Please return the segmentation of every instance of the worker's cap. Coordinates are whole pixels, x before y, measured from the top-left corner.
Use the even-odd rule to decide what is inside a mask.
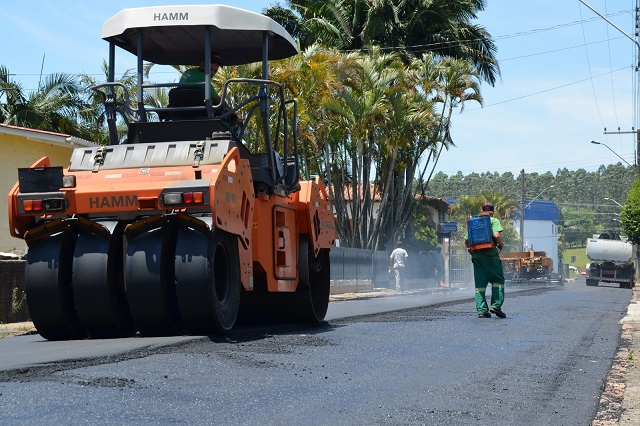
[[[492,212],[494,211],[494,207],[492,203],[488,202],[485,202],[482,207],[482,211],[485,212]]]
[[[222,59],[220,55],[217,53],[212,53],[211,58],[211,63],[215,63],[222,67],[223,65]]]

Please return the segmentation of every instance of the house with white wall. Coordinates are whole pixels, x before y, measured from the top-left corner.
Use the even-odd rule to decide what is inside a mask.
[[[559,262],[558,253],[558,238],[559,210],[553,201],[539,200],[529,201],[525,199],[524,224],[523,232],[524,240],[524,251],[544,251],[548,257],[552,259],[554,268],[553,272],[558,274],[558,266]],[[520,233],[520,219],[514,222],[515,229]]]

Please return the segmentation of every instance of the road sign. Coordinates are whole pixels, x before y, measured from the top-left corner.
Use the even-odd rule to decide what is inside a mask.
[[[457,232],[458,229],[457,222],[442,222],[441,225],[441,231],[442,233],[446,233]]]

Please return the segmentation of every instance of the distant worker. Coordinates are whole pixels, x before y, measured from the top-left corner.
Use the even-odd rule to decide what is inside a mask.
[[[403,245],[402,241],[398,241],[395,248],[390,255],[389,272],[393,272],[395,276],[395,287],[397,291],[401,291],[405,290],[405,279],[406,269],[408,254],[402,247]]]
[[[435,274],[436,286],[441,286],[441,287],[445,286],[444,282],[445,274],[444,259],[442,254],[442,250],[440,246],[436,247],[435,258],[436,262],[435,267]]]
[[[479,318],[490,318],[492,313],[501,318],[506,318],[506,314],[501,310],[504,300],[504,285],[505,281],[502,264],[499,255],[504,246],[501,234],[503,230],[499,220],[493,217],[494,211],[493,203],[487,202],[482,206],[482,211],[479,216],[490,216],[492,238],[493,240],[491,247],[476,249],[470,246],[468,234],[465,234],[465,244],[471,253],[474,272],[475,290],[475,302],[478,315]],[[485,294],[488,283],[492,283],[491,302],[491,307],[487,306]]]

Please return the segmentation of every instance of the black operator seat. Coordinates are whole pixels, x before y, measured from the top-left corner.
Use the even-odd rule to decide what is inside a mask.
[[[275,169],[275,176],[276,182],[273,182],[269,165],[269,153],[259,153],[251,154],[250,159],[249,157],[252,173],[252,177],[254,184],[257,193],[264,193],[271,192],[276,184],[280,181],[284,173],[283,165],[280,154],[276,151],[273,151],[273,162]]]
[[[168,94],[169,100],[168,107],[172,108],[195,107],[202,107],[202,109],[192,110],[172,111],[168,111],[168,120],[175,120],[202,119],[207,118],[207,113],[205,107],[203,91],[199,88],[186,86],[188,87],[176,87],[171,89]]]

